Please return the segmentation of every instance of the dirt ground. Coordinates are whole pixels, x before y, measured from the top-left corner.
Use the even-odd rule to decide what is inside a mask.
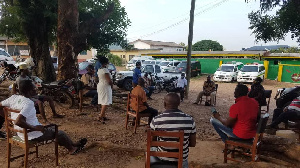
[[[96,121],[97,116],[99,113],[90,108],[84,108],[81,114],[78,109],[64,109],[57,106],[58,113],[67,115],[62,119],[53,119],[48,103],[45,103],[47,116],[50,122],[60,125],[59,129],[64,130],[74,141],[85,136],[88,140],[86,148],[81,152],[76,155],[69,155],[66,149],[59,147],[59,167],[82,167],[121,168],[143,168],[145,162],[146,138],[145,127],[139,127],[135,135],[131,126],[127,131],[124,127],[125,125],[125,104],[114,104],[107,109],[107,116],[110,120],[104,125]],[[263,157],[261,162],[253,163],[248,162],[241,164],[233,163],[223,164],[223,151],[224,145],[209,122],[211,116],[210,107],[192,104],[198,93],[202,88],[203,83],[206,78],[203,76],[191,80],[190,93],[189,98],[184,100],[180,105],[180,109],[186,113],[192,115],[197,125],[197,144],[195,148],[190,148],[189,161],[190,167],[194,168],[211,167],[297,167],[298,162],[294,160],[285,159],[278,154],[271,151],[263,151]],[[227,116],[229,108],[234,102],[233,94],[236,83],[219,83],[216,108],[223,116]],[[54,144],[52,144],[40,147],[39,158],[36,158],[34,154],[29,157],[29,163],[30,167],[55,167]],[[275,105],[275,100],[273,99],[278,88],[295,86],[293,84],[281,83],[274,81],[265,80],[263,84],[265,89],[273,91],[270,106],[271,115]],[[163,103],[163,98],[166,93],[165,91],[158,94],[153,95],[154,100],[148,101],[151,107],[158,109],[160,113],[164,110]],[[6,140],[0,141],[0,167],[6,167]],[[1,88],[0,97],[1,101],[8,96],[8,89],[9,82],[5,82],[0,85]],[[12,162],[11,167],[22,167],[22,157]],[[12,156],[23,153],[20,147],[13,147]],[[118,89],[115,85],[113,89]]]

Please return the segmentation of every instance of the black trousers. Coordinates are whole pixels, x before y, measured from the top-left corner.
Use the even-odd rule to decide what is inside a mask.
[[[157,110],[150,107],[149,107],[145,110],[140,112],[140,114],[151,114],[151,115],[148,119],[148,124],[150,124],[153,118],[158,115],[158,111]]]
[[[289,110],[285,112],[283,112],[283,109],[280,109],[278,108],[274,110],[274,111],[271,127],[276,127],[282,122],[283,122],[287,123],[289,119],[290,120],[292,121],[295,120],[299,120],[300,118],[300,111],[293,110]]]
[[[0,129],[1,129],[5,121],[5,118],[0,115]]]

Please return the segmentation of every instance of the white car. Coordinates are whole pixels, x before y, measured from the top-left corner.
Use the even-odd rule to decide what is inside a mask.
[[[13,58],[8,54],[10,53],[7,53],[4,49],[0,48],[0,61],[6,61],[8,65],[9,64],[15,64],[16,63]]]
[[[222,64],[217,70],[214,74],[213,79],[215,81],[228,82],[232,82],[237,80],[237,75],[240,69],[243,67],[243,63],[239,62],[236,63]]]
[[[263,64],[262,64],[254,63],[256,64],[252,64],[246,65],[239,71],[237,79],[238,82],[252,82],[256,79],[254,78],[261,77],[259,78],[264,79],[265,72],[265,68]]]
[[[165,66],[162,66],[163,73],[164,72],[176,72],[177,65],[182,62],[180,61],[169,61],[169,64]]]
[[[135,68],[136,64],[136,62],[140,62],[142,63],[146,60],[154,59],[150,56],[136,56],[134,57],[127,63],[126,68],[128,70],[133,70]]]

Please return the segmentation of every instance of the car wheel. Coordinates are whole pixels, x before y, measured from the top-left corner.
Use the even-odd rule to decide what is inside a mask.
[[[130,91],[132,88],[132,80],[130,79],[125,79],[124,84],[123,82],[123,87],[126,91]]]

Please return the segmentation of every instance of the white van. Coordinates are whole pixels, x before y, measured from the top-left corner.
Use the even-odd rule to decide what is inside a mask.
[[[264,79],[265,72],[265,68],[263,64],[254,63],[252,64],[248,64],[246,65],[239,71],[237,81],[240,82],[252,82],[256,79],[254,78],[261,77],[259,78]]]
[[[214,74],[213,79],[215,81],[232,82],[237,80],[237,75],[239,70],[243,67],[243,63],[241,62],[230,62],[228,63],[222,64],[217,70]]]
[[[131,70],[133,70],[135,67],[137,61],[138,63],[138,61],[142,63],[146,60],[154,59],[152,57],[152,56],[137,56],[133,57],[128,63],[127,62],[126,69]]]

